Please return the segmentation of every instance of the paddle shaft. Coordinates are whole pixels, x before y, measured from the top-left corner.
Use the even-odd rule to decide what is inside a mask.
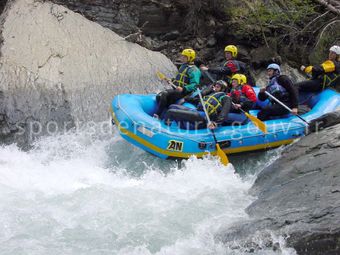
[[[215,142],[217,156],[219,157],[220,161],[223,165],[227,165],[229,164],[229,160],[227,156],[220,147],[219,145],[213,129],[210,129],[211,132],[214,140]],[[197,91],[199,95],[201,103],[207,119],[208,121],[208,126],[211,122],[208,114],[204,103],[203,98],[199,89],[197,87]]]
[[[197,87],[197,90],[200,100],[201,103],[205,114],[208,121],[208,125],[211,123],[210,118],[207,112],[203,99],[202,95],[199,89]]]
[[[241,108],[236,108],[238,109],[244,113],[246,113],[246,111],[245,111]],[[236,104],[232,102],[231,102],[234,107]]]
[[[164,80],[174,89],[178,88],[177,87],[173,82],[162,73],[161,72],[157,72],[157,76],[158,76],[160,80]]]
[[[172,88],[175,89],[178,87],[170,80],[166,80],[169,85],[171,85]]]
[[[288,107],[288,106],[283,103],[278,99],[269,93],[270,92],[265,91],[265,94],[278,103],[290,112],[292,113],[292,109]],[[301,115],[296,114],[297,117],[303,121],[309,126],[310,125],[305,119],[300,116]]]
[[[197,89],[198,94],[203,108],[205,114],[208,122],[208,126],[211,122],[211,121],[205,106],[202,95],[199,89]],[[211,129],[212,134],[216,144],[217,144],[217,140],[215,135],[214,130]]]

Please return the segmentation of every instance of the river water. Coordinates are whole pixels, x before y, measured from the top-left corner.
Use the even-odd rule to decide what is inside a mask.
[[[231,158],[234,166],[222,167],[215,158],[193,159],[183,162],[179,169],[177,162],[161,160],[129,144],[122,139],[114,128],[101,129],[97,126],[70,131],[66,133],[44,137],[37,141],[29,151],[22,151],[14,144],[0,147],[0,254],[65,254],[146,254],[192,255],[209,254],[248,254],[246,248],[235,248],[223,245],[215,237],[221,231],[234,223],[248,219],[245,208],[256,199],[247,193],[258,172],[267,164],[278,156],[280,150],[275,150]],[[294,250],[285,247],[283,238],[273,236],[273,240],[279,243],[280,249],[263,248],[251,254],[295,254]],[[261,247],[261,239],[257,245]]]

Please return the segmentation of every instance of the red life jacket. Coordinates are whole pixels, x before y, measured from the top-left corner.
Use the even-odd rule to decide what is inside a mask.
[[[236,60],[229,60],[225,62],[224,66],[228,67],[231,71],[232,73],[236,73],[240,71],[240,66],[238,61]]]
[[[249,100],[255,103],[257,100],[256,94],[254,90],[251,86],[246,84],[247,85],[242,85],[237,87],[237,88],[231,90],[231,92],[227,94],[229,96],[236,101],[238,101],[234,103],[239,103]]]

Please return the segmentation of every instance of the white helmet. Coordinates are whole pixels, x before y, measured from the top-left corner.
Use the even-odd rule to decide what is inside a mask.
[[[330,50],[330,51],[334,52],[338,55],[340,55],[340,46],[335,45],[331,47]]]
[[[267,71],[268,69],[272,69],[278,72],[279,74],[281,71],[280,66],[278,64],[274,63],[271,63],[273,64],[269,64],[267,67]]]

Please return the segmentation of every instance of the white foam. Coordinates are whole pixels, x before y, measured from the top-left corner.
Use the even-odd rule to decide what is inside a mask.
[[[129,157],[142,157],[141,152],[126,144],[117,136],[89,137],[86,133],[77,132],[59,136],[44,138],[36,144],[33,150],[26,152],[21,151],[14,145],[0,147],[0,227],[0,240],[4,245],[4,253],[45,254],[49,253],[56,254],[224,254],[226,247],[214,241],[214,235],[219,228],[246,218],[245,208],[254,200],[247,192],[251,185],[251,181],[243,181],[234,171],[233,166],[223,167],[216,159],[206,158],[202,160],[192,158],[187,161],[182,169],[175,168],[175,164],[170,164],[171,169],[165,172],[154,164],[155,158],[150,156],[150,162],[146,162],[140,174],[135,176],[129,172],[129,164],[119,168],[112,151],[129,150]],[[158,166],[163,162],[158,159]]]

